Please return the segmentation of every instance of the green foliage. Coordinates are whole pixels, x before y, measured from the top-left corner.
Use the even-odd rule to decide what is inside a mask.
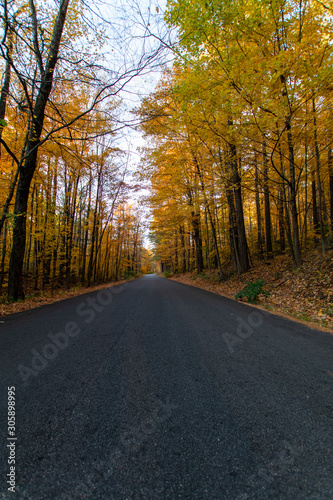
[[[128,280],[138,277],[138,273],[135,271],[129,271],[125,273],[121,276],[121,279]]]
[[[1,119],[0,120],[0,126],[2,127],[6,127],[7,126],[7,122],[5,120]]]
[[[166,278],[168,278],[172,276],[172,273],[169,271],[164,271],[163,276]]]
[[[13,229],[15,226],[15,224],[18,217],[25,216],[26,214],[26,212],[24,212],[16,214],[12,212],[8,212],[6,215],[8,222],[12,227]]]
[[[303,321],[307,321],[307,322],[311,321],[311,317],[305,313],[301,312],[297,314],[295,314],[295,317]]]
[[[271,294],[263,289],[264,285],[264,281],[263,279],[259,279],[254,282],[247,282],[246,286],[234,296],[237,299],[241,299],[245,297],[247,298],[249,303],[253,303],[256,304],[258,299],[261,294],[265,296],[266,297],[270,295]]]
[[[208,278],[208,277],[204,271],[203,271],[199,273],[191,276],[192,281],[193,280],[196,280],[198,278]]]
[[[333,317],[333,306],[329,305],[329,307],[325,309],[324,309],[323,313],[326,315],[331,316],[329,317]]]

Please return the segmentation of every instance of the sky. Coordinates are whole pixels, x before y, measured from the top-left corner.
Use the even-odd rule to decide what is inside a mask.
[[[140,148],[146,144],[141,132],[135,126],[138,122],[131,111],[140,106],[141,100],[152,92],[157,84],[166,65],[171,66],[173,59],[173,52],[168,48],[174,35],[168,28],[164,21],[164,13],[166,6],[166,0],[116,0],[116,2],[109,0],[99,0],[86,4],[93,22],[98,24],[100,29],[105,31],[108,41],[103,48],[103,60],[108,60],[111,67],[120,74],[130,72],[140,65],[148,64],[140,73],[127,83],[118,95],[122,101],[119,125],[121,129],[117,134],[116,145],[127,154],[123,157],[129,172],[127,179],[128,183],[134,182],[130,174],[138,168],[140,160]],[[150,193],[144,189],[130,195],[130,202],[136,204],[140,198]],[[149,244],[146,232],[145,247]],[[148,218],[150,213],[146,208]],[[123,127],[124,121],[127,126]]]
[[[121,85],[129,75],[135,74],[138,66],[144,67],[139,75],[128,81],[118,95],[122,100],[122,108],[123,114],[119,118],[120,122],[125,121],[128,125],[120,135],[124,136],[132,150],[138,145],[143,145],[143,140],[133,126],[136,121],[130,111],[140,105],[141,99],[149,95],[154,89],[160,78],[163,67],[172,63],[174,53],[166,47],[171,43],[172,34],[164,22],[164,13],[166,6],[166,0],[99,0],[95,1],[89,0],[86,5],[92,21],[95,25],[98,24],[100,30],[104,30],[107,41],[103,48],[102,63],[108,62],[109,68],[113,68],[115,79],[120,75],[126,74],[125,78],[120,80]]]

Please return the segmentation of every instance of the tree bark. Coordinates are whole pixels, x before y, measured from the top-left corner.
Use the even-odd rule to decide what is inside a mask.
[[[206,208],[211,227],[214,247],[217,265],[219,273],[220,278],[223,278],[224,273],[223,272],[220,257],[218,245],[215,225],[212,216],[210,208],[208,202],[205,189],[205,185],[201,169],[198,161],[194,154],[192,153],[193,160],[199,177],[201,189],[204,198],[205,208]]]
[[[4,224],[3,242],[2,249],[2,253],[0,269],[0,290],[2,289],[5,273],[5,264],[7,245],[7,219]]]
[[[257,224],[257,240],[258,254],[260,258],[263,258],[263,247],[262,234],[261,215],[260,198],[259,185],[260,187],[259,178],[258,165],[257,160],[257,156],[255,155],[255,195],[256,204]]]
[[[319,225],[321,241],[322,250],[323,256],[326,250],[325,245],[324,231],[323,222],[323,207],[321,185],[321,180],[320,171],[321,167],[320,162],[320,156],[318,144],[317,133],[316,109],[315,103],[314,97],[312,101],[313,109],[314,136],[315,155],[316,163],[316,171],[318,190],[318,198],[319,220]]]
[[[329,179],[330,199],[330,222],[331,230],[333,233],[333,159],[332,150],[330,146],[328,149],[328,163]]]
[[[200,219],[200,211],[194,210],[194,207],[192,191],[189,186],[187,190],[188,203],[191,208],[191,221],[193,240],[195,248],[194,251],[196,264],[196,268],[198,273],[202,272],[203,268],[202,242],[200,227],[201,226]]]
[[[5,67],[3,83],[1,91],[0,100],[0,120],[4,120],[6,113],[7,101],[9,93],[11,76],[11,71],[12,61],[11,59],[13,47],[12,30],[11,28],[7,26],[8,30],[7,36],[8,40],[6,51],[6,63]],[[3,125],[0,124],[0,140],[2,139]],[[1,158],[1,143],[0,145],[0,160]],[[16,14],[14,20],[14,24],[16,24],[15,20]]]
[[[248,247],[246,237],[244,218],[241,189],[241,180],[239,172],[238,165],[236,147],[233,143],[230,146],[230,163],[231,167],[233,188],[234,192],[236,216],[238,240],[237,239],[238,246],[239,272],[244,273],[250,268],[249,259]]]
[[[265,214],[265,223],[266,245],[266,250],[267,258],[271,259],[273,255],[272,238],[271,223],[270,200],[270,196],[268,182],[268,161],[266,149],[266,143],[264,139],[263,144],[263,174],[264,192]]]
[[[314,177],[314,175],[312,175],[311,188],[312,194],[312,198],[313,218],[313,227],[316,234],[318,234],[319,230],[318,212],[317,203],[317,196],[316,181]],[[317,242],[317,238],[315,236],[315,242]]]
[[[186,273],[187,269],[186,262],[186,248],[185,244],[184,227],[180,225],[179,230],[180,239],[182,251],[182,273]]]
[[[23,280],[22,274],[26,240],[26,214],[31,182],[36,168],[38,149],[42,132],[45,114],[45,109],[52,89],[54,72],[57,61],[61,39],[66,17],[69,0],[62,0],[59,9],[55,23],[46,65],[45,69],[41,76],[41,81],[31,118],[32,125],[30,130],[25,153],[25,160],[20,169],[15,201],[14,216],[13,241],[9,270],[8,297],[13,300],[24,299]]]
[[[287,133],[287,137],[289,156],[289,172],[290,178],[289,182],[290,190],[290,200],[292,220],[293,238],[293,253],[294,267],[296,268],[300,267],[301,263],[301,251],[299,233],[298,215],[297,208],[297,201],[296,178],[295,171],[294,152],[291,129],[290,116],[287,116],[285,122]]]

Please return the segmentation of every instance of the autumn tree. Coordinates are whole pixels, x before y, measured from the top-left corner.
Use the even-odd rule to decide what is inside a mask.
[[[226,258],[225,240],[228,235],[229,254],[236,270],[241,273],[249,269],[251,252],[267,258],[285,250],[287,242],[295,268],[301,264],[302,245],[308,245],[313,231],[319,236],[323,252],[330,241],[326,199],[330,199],[331,137],[327,111],[329,106],[332,71],[332,21],[325,6],[318,2],[277,1],[271,2],[204,2],[200,0],[192,2],[174,0],[168,3],[167,20],[170,26],[178,29],[177,57],[170,78],[164,78],[156,92],[142,104],[141,113],[147,121],[143,126],[148,137],[152,137],[152,152],[145,157],[148,163],[154,158],[155,170],[152,175],[154,213],[161,227],[161,216],[165,217],[164,229],[157,229],[158,223],[153,223],[160,241],[173,239],[174,230],[170,225],[173,213],[155,209],[154,200],[159,200],[161,209],[169,188],[160,184],[161,164],[166,165],[172,180],[176,178],[177,166],[173,159],[174,152],[182,148],[191,160],[183,159],[182,170],[194,172],[195,185],[198,190],[198,212],[202,212],[210,227],[207,231],[200,225],[201,247],[214,248],[215,265],[223,276],[223,267],[218,264]],[[312,228],[308,228],[310,214],[313,220]],[[183,217],[187,213],[181,203]],[[161,140],[169,155],[161,147]]]
[[[1,140],[2,148],[14,163],[16,168],[2,213],[2,225],[9,214],[11,199],[15,194],[14,218],[8,289],[9,297],[15,300],[24,296],[22,271],[26,250],[26,234],[29,197],[37,193],[31,188],[37,170],[42,147],[49,140],[60,141],[69,150],[74,142],[78,140],[85,117],[99,113],[99,118],[108,126],[102,132],[90,129],[91,137],[96,139],[100,133],[108,134],[112,128],[111,119],[114,98],[134,77],[144,71],[159,53],[160,47],[155,45],[147,50],[148,40],[142,41],[142,53],[137,47],[137,57],[128,61],[117,61],[118,67],[110,68],[105,62],[106,57],[100,53],[104,41],[109,41],[105,35],[105,27],[94,25],[96,15],[93,8],[85,9],[84,4],[75,0],[70,2],[65,0],[55,4],[45,3],[38,4],[32,0],[19,6],[17,2],[3,2],[1,54],[5,72],[1,96],[1,113],[10,115],[10,108],[17,107],[24,116],[22,134],[23,140],[17,148],[12,149],[12,135],[17,123],[9,121]],[[81,94],[90,98],[82,100],[84,107],[70,107],[69,95]],[[64,205],[75,202],[77,177],[73,185],[71,180],[69,185],[74,198],[71,202],[69,197]],[[93,255],[89,259],[90,271],[95,264]],[[83,140],[88,140],[87,129],[83,127]],[[99,242],[97,237],[95,251],[98,251]],[[67,240],[66,247],[70,248],[71,243]],[[67,267],[67,282],[70,271]],[[67,213],[67,220],[73,217]],[[68,254],[67,261],[72,259]],[[1,131],[4,125],[1,121]]]

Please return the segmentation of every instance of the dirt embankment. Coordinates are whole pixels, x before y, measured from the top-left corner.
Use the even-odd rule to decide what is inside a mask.
[[[19,312],[39,307],[43,305],[53,303],[83,294],[118,285],[126,282],[130,280],[123,280],[121,281],[113,282],[87,287],[74,287],[68,290],[58,290],[51,294],[51,292],[37,292],[27,296],[26,300],[15,302],[6,302],[4,298],[0,306],[0,317]]]
[[[257,305],[265,308],[275,313],[279,313],[318,328],[319,327],[333,331],[333,251],[331,250],[325,256],[315,251],[305,256],[301,268],[294,270],[289,256],[278,256],[274,260],[257,262],[248,272],[241,275],[235,275],[220,283],[216,274],[203,273],[197,276],[188,273],[181,275],[173,275],[170,279],[200,288],[234,299],[236,294],[249,282],[254,282],[259,279],[263,279],[265,283],[264,290],[270,292],[269,297],[260,296]]]

